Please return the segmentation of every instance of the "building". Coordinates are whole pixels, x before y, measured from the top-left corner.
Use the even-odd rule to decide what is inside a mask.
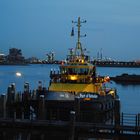
[[[10,48],[12,49],[9,49],[9,55],[7,55],[7,62],[10,63],[24,63],[25,62],[25,58],[22,56],[22,52],[21,49],[14,48]]]
[[[4,63],[6,61],[6,57],[5,54],[0,54],[0,63]]]

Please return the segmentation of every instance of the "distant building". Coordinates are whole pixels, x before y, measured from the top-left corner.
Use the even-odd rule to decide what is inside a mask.
[[[35,57],[31,57],[27,59],[26,58],[27,63],[39,63],[41,61],[37,58]]]
[[[6,57],[5,54],[0,54],[0,63],[4,63],[6,61]]]
[[[21,49],[14,48],[10,48],[12,49],[9,49],[9,55],[7,55],[7,62],[10,63],[21,63],[25,62],[25,58],[22,56],[22,52]]]

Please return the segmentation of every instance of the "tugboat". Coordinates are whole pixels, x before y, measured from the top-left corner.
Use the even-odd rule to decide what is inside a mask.
[[[70,53],[67,57],[66,62],[61,64],[59,68],[59,71],[53,70],[51,70],[50,75],[50,84],[48,88],[48,91],[46,95],[47,111],[47,118],[51,118],[63,120],[67,120],[69,117],[70,112],[73,111],[76,113],[76,118],[77,120],[97,122],[98,121],[103,121],[104,119],[104,113],[106,112],[114,109],[114,102],[116,98],[118,98],[116,91],[116,89],[106,87],[106,82],[109,82],[109,78],[108,76],[104,77],[97,76],[96,71],[96,65],[93,65],[90,61],[90,57],[86,55],[85,54],[85,48],[84,50],[80,41],[81,34],[80,33],[81,23],[87,22],[85,21],[81,21],[79,17],[77,22],[72,22],[77,24],[78,32],[78,37],[75,49],[70,49]],[[72,35],[73,33],[73,27],[72,29]]]

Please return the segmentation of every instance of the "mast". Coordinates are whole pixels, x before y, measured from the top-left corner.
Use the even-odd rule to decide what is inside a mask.
[[[77,44],[76,48],[81,50],[82,53],[82,48],[80,40],[80,30],[81,24],[80,17],[78,17],[78,25],[77,23],[78,31],[78,37]]]
[[[78,30],[77,34],[78,33],[77,41],[75,51],[75,55],[76,55],[77,50],[81,50],[80,51],[81,54],[79,55],[84,56],[84,54],[80,40],[80,37],[84,37],[87,35],[85,34],[86,35],[81,35],[80,33],[81,23],[86,23],[86,20],[82,21],[81,22],[80,17],[78,17],[78,21],[74,22],[73,20],[72,23],[77,23]]]

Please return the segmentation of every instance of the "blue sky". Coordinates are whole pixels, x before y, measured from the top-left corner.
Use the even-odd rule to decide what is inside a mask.
[[[64,59],[67,54],[69,48],[75,47],[75,38],[71,37],[70,34],[72,25],[71,21],[76,20],[80,15],[81,19],[87,20],[86,24],[82,25],[81,33],[87,34],[87,38],[82,38],[81,41],[84,47],[86,47],[92,57],[96,57],[98,52],[102,49],[103,55],[105,57],[109,57],[113,59],[122,60],[140,60],[140,54],[139,56],[140,48],[140,1],[138,0],[72,0],[0,0],[0,52],[3,53],[8,54],[9,48],[14,47],[21,49],[24,56],[28,57],[32,56],[36,56],[40,58],[44,58],[47,52],[54,51],[57,59]]]

